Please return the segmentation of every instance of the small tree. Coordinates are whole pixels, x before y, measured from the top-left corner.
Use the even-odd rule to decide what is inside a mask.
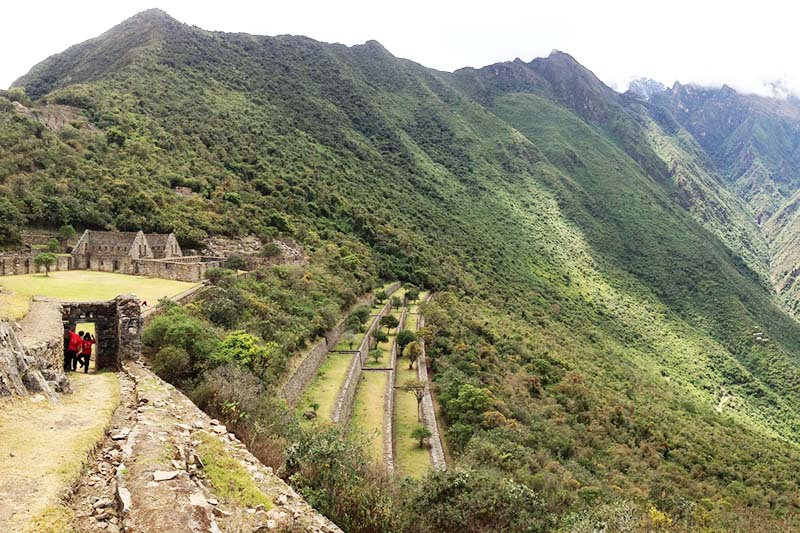
[[[342,338],[344,342],[348,345],[350,350],[353,350],[353,346],[355,342],[356,338],[356,336],[354,332],[350,330],[348,330],[343,333]]]
[[[427,388],[426,384],[417,379],[408,379],[403,385],[396,387],[397,389],[410,392],[415,396],[417,403],[417,412],[418,420],[421,420],[420,411],[420,406],[425,394]]]
[[[371,333],[371,337],[374,341],[374,346],[377,347],[378,343],[383,342],[388,342],[388,334],[380,329],[374,329]]]
[[[415,427],[410,436],[415,439],[418,440],[420,448],[424,447],[424,440],[432,436],[432,434],[428,428],[423,425],[419,425]]]
[[[389,314],[381,317],[379,323],[382,327],[383,326],[387,328],[387,335],[392,328],[396,328],[399,324],[398,319],[393,315]]]
[[[380,358],[381,358],[382,352],[379,348],[375,348],[369,352],[369,356],[373,358],[375,363],[377,364],[378,363]]]
[[[385,301],[387,297],[387,293],[384,289],[380,289],[375,292],[375,299],[377,303],[381,304]]]
[[[316,413],[318,410],[320,406],[319,403],[313,402],[309,404],[309,407]]]
[[[76,230],[71,224],[66,224],[61,226],[58,230],[58,240],[62,246],[66,246],[67,243],[73,239],[74,239],[77,234]]]
[[[421,349],[419,343],[414,341],[409,343],[402,352],[402,356],[409,358],[409,369],[413,369],[413,365],[418,359],[421,353]]]
[[[391,300],[393,309],[394,308],[398,308],[402,306],[402,300],[398,297],[397,296],[393,296]]]
[[[406,346],[413,342],[417,340],[417,335],[410,330],[405,329],[400,331],[399,331],[396,337],[396,342],[398,346],[398,353],[403,354]]]
[[[225,267],[228,269],[236,271],[239,270],[244,270],[246,266],[244,259],[240,256],[236,255],[232,255],[226,260]]]
[[[55,254],[48,252],[44,252],[37,255],[34,259],[34,264],[38,269],[44,266],[46,275],[48,277],[50,269],[57,261],[57,257]]]
[[[408,288],[405,294],[407,302],[412,302],[412,303],[417,301],[419,297],[420,291],[418,288],[414,287],[409,287],[411,288]]]
[[[56,253],[60,250],[61,246],[60,242],[55,238],[53,238],[48,241],[47,246],[46,246],[48,251],[52,253]]]

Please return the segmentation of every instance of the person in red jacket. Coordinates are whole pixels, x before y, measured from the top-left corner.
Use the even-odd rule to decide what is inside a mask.
[[[79,362],[84,369],[84,373],[88,373],[89,364],[91,356],[92,351],[92,347],[96,342],[94,337],[88,332],[86,332],[83,337],[82,344],[81,354],[79,358]]]
[[[75,371],[77,366],[77,356],[82,351],[83,343],[82,332],[78,333],[75,332],[75,327],[71,325],[68,335],[67,345],[65,361],[65,369],[66,371],[70,370]]]

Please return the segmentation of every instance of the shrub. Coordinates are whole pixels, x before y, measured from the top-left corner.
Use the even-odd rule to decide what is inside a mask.
[[[182,348],[174,346],[166,346],[156,353],[151,362],[153,370],[157,375],[168,382],[175,383],[186,373],[189,368],[191,361],[188,353]]]
[[[237,255],[231,255],[226,261],[225,266],[227,269],[235,271],[240,270],[245,270],[246,264],[243,258]]]
[[[57,253],[60,249],[61,247],[61,243],[55,238],[53,238],[48,241],[47,246],[47,250],[52,253]]]

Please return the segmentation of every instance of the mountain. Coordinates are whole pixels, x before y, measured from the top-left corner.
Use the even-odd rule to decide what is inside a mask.
[[[352,530],[590,530],[602,522],[612,529],[632,520],[641,530],[662,527],[668,520],[681,529],[781,530],[798,527],[800,436],[800,326],[774,294],[775,257],[788,268],[796,255],[790,229],[796,222],[793,102],[762,100],[733,92],[678,86],[648,95],[616,93],[568,54],[442,73],[396,57],[375,41],[348,48],[295,36],[270,37],[212,32],[182,24],[160,11],[147,11],[34,67],[0,98],[0,235],[11,241],[18,226],[173,230],[184,246],[195,247],[210,234],[292,238],[309,251],[309,271],[296,279],[282,269],[259,274],[267,289],[240,288],[241,305],[252,310],[282,290],[280,299],[290,303],[292,291],[318,306],[328,293],[353,293],[352,284],[399,278],[437,291],[425,312],[435,364],[433,376],[454,467],[397,489],[381,476],[336,475],[319,487],[301,476],[291,479],[311,502]],[[244,314],[227,324],[275,342],[274,331]],[[304,324],[303,310],[286,304],[274,324]],[[351,499],[326,498],[330,490],[354,482]],[[378,514],[366,496],[392,493]],[[68,122],[43,121],[55,109],[70,113]],[[325,449],[329,440],[318,440],[309,449]],[[386,517],[379,527],[365,517]]]

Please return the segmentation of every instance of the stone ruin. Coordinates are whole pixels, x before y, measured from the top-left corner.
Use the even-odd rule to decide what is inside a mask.
[[[57,392],[69,392],[69,383],[63,369],[65,329],[84,323],[94,323],[96,342],[95,369],[120,370],[122,359],[139,359],[142,346],[141,337],[143,326],[139,299],[133,295],[122,295],[110,301],[61,303],[43,298],[34,300],[31,310],[21,324],[0,321],[0,396],[23,396],[29,394],[41,394],[52,400],[57,399]]]
[[[133,295],[121,295],[113,300],[102,302],[74,302],[62,304],[63,330],[84,323],[91,323],[95,324],[96,350],[96,369],[120,370],[122,359],[138,359],[141,354],[142,343],[141,338],[143,324],[139,299]]]

